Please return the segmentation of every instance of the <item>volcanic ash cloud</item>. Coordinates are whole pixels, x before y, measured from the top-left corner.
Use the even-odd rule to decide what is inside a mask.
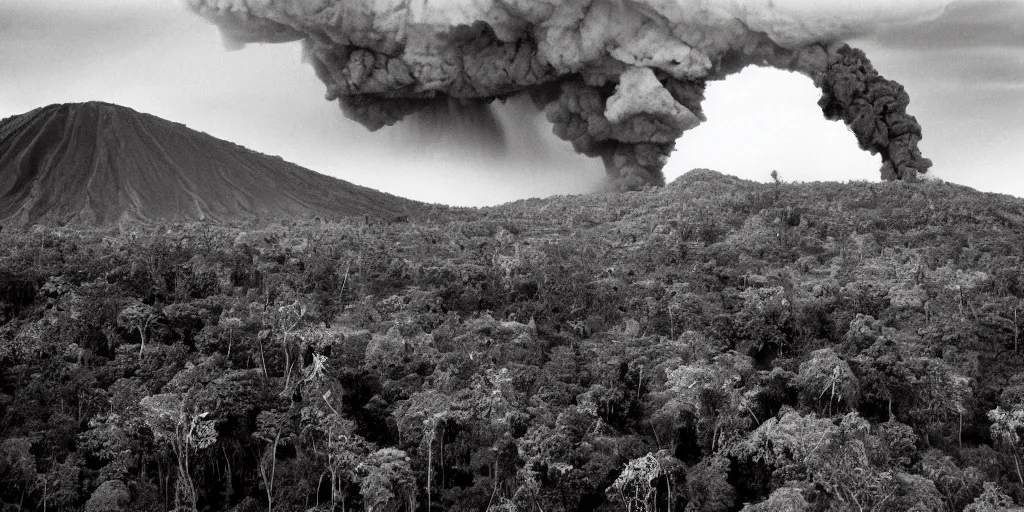
[[[327,99],[338,101],[346,115],[374,131],[423,110],[435,118],[438,112],[481,117],[480,104],[527,93],[554,125],[554,133],[583,154],[601,158],[618,189],[664,184],[662,168],[680,135],[704,121],[701,106],[705,84],[751,65],[765,65],[807,74],[824,93],[819,103],[826,117],[849,124],[862,148],[882,156],[882,178],[912,180],[932,165],[918,150],[922,127],[906,111],[910,98],[900,85],[878,75],[864,54],[838,41],[879,27],[907,25],[939,14],[944,6],[937,2],[842,1],[778,0],[346,0],[186,0],[192,10],[216,23],[229,43],[302,41],[308,59],[327,88]]]

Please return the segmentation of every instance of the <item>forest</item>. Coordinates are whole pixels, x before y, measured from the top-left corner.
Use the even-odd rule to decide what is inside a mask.
[[[692,171],[662,189],[521,201],[481,210],[430,206],[405,218],[282,221],[267,225],[127,225],[107,230],[41,227],[0,230],[0,511],[214,511],[525,512],[998,511],[1024,503],[1024,265],[1024,200],[930,180],[917,183],[754,183],[707,171]]]

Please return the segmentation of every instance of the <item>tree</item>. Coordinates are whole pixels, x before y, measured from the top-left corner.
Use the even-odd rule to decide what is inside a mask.
[[[184,507],[188,510],[195,510],[198,496],[191,472],[192,457],[200,451],[213,445],[217,439],[214,419],[206,419],[209,415],[208,411],[199,412],[187,404],[186,397],[178,393],[165,393],[145,397],[140,402],[146,424],[152,429],[155,439],[170,446],[177,459],[177,480],[175,490],[175,507]]]
[[[1008,449],[1013,457],[1018,481],[1024,486],[1024,473],[1021,468],[1020,455],[1021,438],[1018,433],[1019,429],[1024,428],[1024,406],[1018,405],[1006,411],[1000,406],[990,411],[987,416],[992,423],[990,429],[992,438],[997,444]]]
[[[731,510],[736,499],[736,492],[732,485],[728,483],[729,459],[721,455],[714,455],[704,459],[691,469],[687,475],[687,493],[690,499],[684,512],[723,512]]]
[[[377,369],[379,377],[383,379],[389,367],[400,365],[407,352],[407,343],[397,327],[392,327],[384,334],[373,334],[365,349],[364,356],[366,367]]]
[[[741,512],[805,512],[810,510],[810,505],[804,497],[801,489],[794,487],[781,487],[772,492],[770,496],[765,500],[756,504],[749,504],[745,505]]]
[[[701,361],[666,370],[665,392],[659,394],[668,399],[653,416],[652,421],[658,424],[667,423],[674,426],[685,412],[695,417],[698,434],[708,450],[712,452],[724,449],[753,423],[758,421],[751,407],[753,391],[741,388],[742,381],[753,372],[753,362],[750,357],[732,351],[716,356],[711,362]]]
[[[127,478],[135,460],[134,456],[139,448],[135,435],[139,422],[137,418],[130,418],[114,413],[107,415],[98,415],[89,420],[89,429],[79,435],[80,449],[90,454],[97,459],[106,463],[100,473],[102,478],[115,479]]]
[[[1012,498],[1003,493],[995,483],[989,482],[983,483],[983,492],[969,505],[964,510],[964,512],[1018,512],[1024,510],[1024,508],[1015,506]]]
[[[37,477],[37,470],[35,457],[30,453],[33,444],[30,438],[8,438],[0,442],[0,481],[8,483],[12,486],[4,490],[0,496],[11,492],[12,499],[16,489],[20,488],[18,500],[23,503],[26,494],[33,490]]]
[[[936,505],[941,509],[942,500],[934,485],[888,467],[880,467],[872,464],[872,449],[885,441],[871,434],[870,424],[855,413],[849,413],[836,424],[830,419],[817,417],[813,414],[804,416],[785,408],[778,417],[767,421],[731,450],[732,455],[765,463],[774,470],[774,477],[785,481],[802,475],[811,483],[822,489],[838,509],[874,510],[894,506],[893,510],[906,510],[919,501],[926,504],[925,510],[933,510]],[[900,509],[896,504],[910,502],[907,508]]]
[[[158,315],[157,311],[153,307],[137,302],[122,309],[117,316],[117,321],[118,325],[126,329],[139,331],[140,339],[140,346],[139,357],[141,358],[147,339],[146,340],[147,332],[151,325]]]
[[[356,428],[353,422],[344,418],[331,403],[333,397],[329,390],[324,395],[315,397],[315,403],[302,409],[303,438],[308,440],[314,452],[324,459],[325,472],[329,474],[332,503],[344,509],[350,485],[358,483],[361,478],[358,469],[373,446],[355,432]]]
[[[385,448],[372,453],[357,468],[361,476],[360,489],[368,512],[414,512],[416,507],[416,498],[417,490],[415,477],[409,465],[409,458],[404,451],[391,448]]]
[[[859,381],[846,362],[842,359],[830,348],[816,350],[811,354],[811,358],[800,365],[795,384],[799,389],[801,401],[805,404],[831,415],[840,405],[844,405],[848,408],[854,408],[858,402],[860,386]]]
[[[429,510],[432,505],[432,491],[433,485],[435,441],[439,441],[439,453],[444,454],[444,429],[469,421],[472,417],[465,404],[458,402],[451,396],[432,389],[428,389],[414,394],[400,404],[394,413],[400,437],[408,442],[418,442],[418,452],[426,451],[427,461],[427,505]],[[442,465],[446,462],[441,460]]]
[[[787,342],[787,333],[790,329],[793,320],[792,305],[783,287],[748,288],[737,295],[744,300],[743,307],[734,317],[740,337],[737,348],[749,355],[756,356],[764,349],[772,347],[776,348],[785,346]],[[777,238],[769,234],[770,241],[761,245],[773,246],[778,244]],[[748,242],[740,245],[749,251],[753,247],[754,242]],[[767,233],[762,226],[762,232]]]
[[[985,476],[977,468],[971,467],[962,469],[956,465],[951,457],[936,449],[931,449],[923,454],[920,463],[921,474],[933,482],[938,490],[945,497],[949,510],[963,510],[981,489],[981,483]]]
[[[121,480],[106,480],[91,495],[85,506],[85,512],[120,512],[126,510],[130,500],[130,495],[127,487]]]
[[[970,379],[960,374],[947,362],[939,358],[917,357],[908,361],[906,366],[915,378],[911,382],[913,394],[913,404],[908,413],[920,426],[924,427],[926,433],[941,429],[951,422],[951,416],[956,417],[958,444],[961,444],[964,415],[970,411],[968,407],[973,394]]]
[[[351,270],[351,262],[348,263],[342,276],[339,272],[338,261],[323,254],[318,254],[314,252],[305,258],[305,266],[302,276],[302,285],[300,291],[309,294],[316,313],[326,327],[330,327],[334,317],[341,309],[344,294]]]
[[[291,380],[293,369],[293,363],[301,361],[293,361],[296,357],[291,354],[295,345],[294,340],[298,338],[298,332],[303,324],[307,311],[306,306],[297,300],[278,307],[273,318],[273,326],[277,331],[285,360],[284,376],[285,380],[282,396],[290,396],[292,391]]]
[[[292,436],[290,431],[289,418],[287,412],[272,410],[264,410],[259,413],[256,420],[256,429],[252,436],[268,444],[260,461],[259,472],[266,493],[268,512],[273,512],[273,497],[277,460],[277,451],[280,443],[290,441]]]
[[[38,475],[40,482],[35,486],[43,492],[42,499],[43,509],[65,510],[72,507],[79,497],[80,465],[82,461],[72,454],[63,462],[54,464],[50,471]]]
[[[667,510],[671,512],[673,499],[672,468],[680,464],[677,460],[663,452],[659,454],[661,458],[650,452],[643,456],[629,461],[611,486],[606,489],[606,493],[610,500],[621,502],[627,512],[654,512],[657,508],[657,481],[663,477],[666,481],[666,495]],[[660,458],[672,459],[664,462]]]
[[[873,340],[868,338],[861,333],[855,333],[854,326],[859,322],[855,319],[847,336],[847,344],[851,347],[867,346],[854,358],[850,360],[861,385],[861,410],[885,410],[889,418],[904,416],[913,405],[914,394],[911,388],[915,378],[903,353],[903,347],[888,336],[879,336]]]

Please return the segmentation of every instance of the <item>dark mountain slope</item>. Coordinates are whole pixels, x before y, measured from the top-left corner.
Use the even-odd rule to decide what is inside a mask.
[[[0,122],[0,223],[24,225],[37,223],[107,225],[124,220],[161,220],[166,221],[272,219],[319,216],[331,218],[366,214],[386,218],[402,215],[416,203],[312,172],[278,158],[264,155],[172,122],[116,105],[94,102],[78,104],[51,105]]]

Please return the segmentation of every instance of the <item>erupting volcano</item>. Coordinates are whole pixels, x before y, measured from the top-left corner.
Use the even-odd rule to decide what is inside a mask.
[[[373,131],[423,111],[434,120],[440,111],[452,116],[476,116],[487,126],[489,103],[525,93],[543,108],[558,137],[571,142],[578,153],[601,158],[617,189],[631,189],[664,184],[662,169],[678,138],[705,120],[701,107],[707,82],[721,79],[749,65],[763,65],[803,73],[822,90],[820,105],[827,119],[842,120],[853,130],[862,149],[881,155],[883,179],[913,180],[932,165],[917,148],[923,132],[914,117],[908,114],[909,96],[900,84],[881,77],[862,52],[841,42],[876,27],[914,22],[936,14],[943,8],[935,2],[905,2],[895,6],[882,2],[843,3],[830,12],[817,1],[673,0],[426,0],[419,2],[364,0],[187,0],[190,8],[218,25],[228,43],[303,41],[306,57],[327,88],[327,99],[338,101],[345,114]]]

